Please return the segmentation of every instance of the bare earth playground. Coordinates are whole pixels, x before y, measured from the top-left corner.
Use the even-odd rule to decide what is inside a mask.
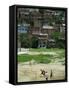
[[[46,78],[44,74],[43,75],[41,70],[45,71],[46,73],[47,71],[47,80],[61,80],[65,79],[65,49],[53,48],[48,49],[44,48],[38,48],[34,49],[30,48],[31,49],[23,49],[23,50],[22,52],[18,52],[18,82],[33,81],[37,81],[46,80]]]

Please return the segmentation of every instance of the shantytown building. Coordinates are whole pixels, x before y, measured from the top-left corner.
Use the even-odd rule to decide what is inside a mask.
[[[53,32],[61,32],[62,33],[61,38],[65,39],[65,13],[63,13],[62,11],[63,15],[60,19],[60,20],[57,21],[55,18],[56,16],[56,18],[59,17],[60,13],[62,12],[58,11],[45,9],[37,9],[23,8],[19,8],[18,11],[17,15],[18,21],[18,33],[28,33],[30,38],[33,36],[39,37],[38,38],[39,42],[38,43],[38,47],[46,47],[47,43],[48,40],[52,40],[53,41],[51,36]]]

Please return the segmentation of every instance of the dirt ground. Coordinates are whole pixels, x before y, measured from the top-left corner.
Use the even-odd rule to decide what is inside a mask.
[[[60,80],[65,79],[65,66],[60,64],[39,64],[41,63],[37,64],[38,63],[33,64],[29,64],[29,62],[24,63],[20,62],[22,63],[18,63],[18,82],[22,82],[31,81],[36,81],[47,80],[44,78],[46,77],[42,75],[40,70],[42,69],[48,72],[48,80]],[[52,71],[52,77],[50,77],[51,73],[51,69]]]

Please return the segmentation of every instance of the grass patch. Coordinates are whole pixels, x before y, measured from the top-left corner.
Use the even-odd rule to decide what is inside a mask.
[[[58,51],[57,54],[59,55],[56,57],[60,59],[65,58],[65,50],[61,51]]]
[[[22,55],[18,55],[18,62],[24,62],[29,61],[33,59],[34,60],[38,63],[50,63],[51,62],[51,58],[54,56],[50,55],[41,55],[43,54],[37,55],[32,55],[24,54]]]
[[[18,55],[18,62],[25,62],[29,61],[33,59],[34,60],[38,63],[51,63],[53,61],[54,64],[55,60],[59,60],[57,61],[63,63],[65,62],[65,50],[64,49],[52,48],[48,49],[44,48],[35,48],[37,49],[30,48],[29,50],[32,52],[55,52],[57,54],[55,55],[48,54],[44,55],[42,54],[34,55],[24,54]]]

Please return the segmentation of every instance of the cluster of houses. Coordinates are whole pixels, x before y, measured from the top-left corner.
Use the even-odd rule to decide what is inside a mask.
[[[18,31],[19,35],[21,33],[28,33],[29,37],[32,38],[30,37],[34,36],[38,37],[39,42],[38,43],[38,47],[47,47],[47,42],[49,41],[53,43],[55,42],[52,38],[51,36],[53,32],[61,32],[62,34],[61,38],[65,39],[65,13],[60,11],[56,10],[44,9],[38,9],[34,8],[36,9],[28,8],[19,8],[17,12],[18,26]],[[61,20],[57,19],[54,19],[54,17],[58,17],[59,18],[61,13],[63,13],[63,16],[59,19]],[[58,20],[59,20],[57,24],[56,21]],[[18,44],[19,46],[19,41]]]

